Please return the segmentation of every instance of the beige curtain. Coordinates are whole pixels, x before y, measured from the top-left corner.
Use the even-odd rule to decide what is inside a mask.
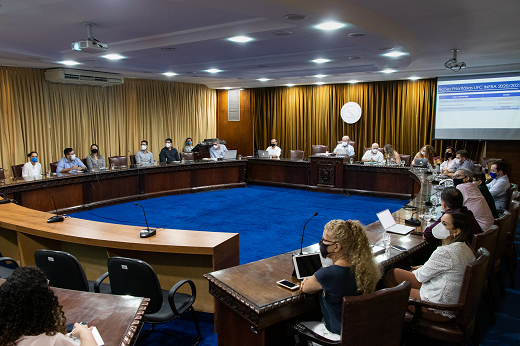
[[[39,155],[39,161],[44,171],[50,161],[49,155],[51,151],[50,133],[47,112],[47,87],[43,70],[0,66],[0,167],[4,168],[6,177],[12,176],[11,166],[28,162],[27,154],[31,151],[37,151]]]

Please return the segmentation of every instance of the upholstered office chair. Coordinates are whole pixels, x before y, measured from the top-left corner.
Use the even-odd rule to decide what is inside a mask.
[[[24,165],[25,164],[18,164],[20,165],[15,165],[11,166],[11,169],[13,174],[13,178],[21,178],[22,176],[22,169]]]
[[[494,312],[494,308],[495,304],[490,278],[492,272],[493,266],[493,261],[495,250],[498,233],[498,225],[493,225],[490,229],[482,233],[475,234],[472,241],[471,248],[476,252],[480,248],[485,248],[489,253],[489,259],[486,269],[486,278],[484,283],[485,297],[489,312],[491,323],[495,324],[496,320]]]
[[[132,165],[136,165],[136,162],[135,155],[131,155],[129,156],[130,160],[130,164]]]
[[[181,152],[181,159],[184,160],[195,160],[195,153],[191,152]]]
[[[520,201],[520,191],[513,191],[512,196],[512,200]]]
[[[486,273],[486,269],[489,258],[489,253],[485,248],[480,248],[475,255],[477,259],[473,262],[467,265],[464,275],[458,303],[454,304],[437,304],[412,298],[410,298],[409,304],[415,306],[415,313],[406,312],[406,319],[410,326],[412,331],[435,339],[459,344],[463,345],[470,337],[474,346],[478,345],[479,337],[476,318],[477,309],[479,305],[483,289]],[[422,318],[422,307],[443,310],[455,311],[455,319],[445,322],[435,322]]]
[[[5,279],[11,275],[14,270],[18,267],[18,263],[13,259],[9,257],[0,257],[0,278]]]
[[[510,280],[511,288],[516,289],[516,281],[514,271],[517,266],[517,255],[515,245],[515,241],[516,231],[518,226],[520,213],[520,201],[512,200],[509,205],[509,211],[511,214],[510,231],[509,231],[504,252],[504,261]]]
[[[109,157],[109,166],[111,167],[113,163],[115,167],[127,166],[127,157],[125,156],[112,156],[114,157]]]
[[[410,164],[411,156],[412,155],[407,155],[399,154],[401,162],[404,162],[405,165],[409,165]]]
[[[0,179],[5,179],[5,173],[3,168],[0,168]]]
[[[305,151],[297,150],[290,150],[290,159],[294,160],[303,159],[305,154]]]
[[[325,145],[312,145],[312,155],[315,155],[319,153],[324,153],[328,151],[329,149],[329,147]]]
[[[54,163],[50,163],[50,167],[51,173],[56,173],[57,169],[58,162],[52,162]]]
[[[395,287],[384,289],[368,294],[360,296],[347,297],[343,297],[341,341],[332,341],[321,336],[299,323],[293,326],[293,332],[299,336],[302,346],[307,344],[310,341],[322,345],[360,345],[369,346],[374,345],[399,346],[401,343],[401,339],[404,322],[404,318],[412,285],[406,281]]]
[[[151,266],[146,262],[136,259],[117,257],[113,257],[108,260],[108,272],[101,276],[96,283],[96,292],[98,286],[106,277],[110,276],[110,283],[112,294],[121,295],[128,295],[149,298],[150,303],[144,316],[144,322],[152,325],[150,332],[154,330],[154,325],[158,323],[165,323],[176,319],[189,309],[192,313],[198,336],[194,345],[198,345],[201,339],[201,333],[192,304],[196,301],[196,289],[194,283],[190,280],[181,280],[172,287],[169,292],[161,289],[157,276]],[[178,289],[185,284],[189,284],[191,291],[191,295],[177,292]]]
[[[84,167],[88,167],[86,158],[82,159],[81,158],[82,163],[86,166]]]
[[[43,271],[49,280],[50,285],[53,287],[89,292],[94,292],[95,281],[88,281],[81,265],[75,257],[67,252],[41,249],[36,251],[34,255],[36,266]],[[110,287],[107,283],[102,288],[101,293],[110,294]]]
[[[500,270],[502,261],[501,260],[504,255],[508,237],[510,231],[511,223],[511,213],[506,210],[499,218],[495,219],[495,225],[498,225],[499,228],[493,261],[493,267],[492,272],[497,280],[500,288],[501,297],[505,297],[505,288],[503,280],[500,274]]]

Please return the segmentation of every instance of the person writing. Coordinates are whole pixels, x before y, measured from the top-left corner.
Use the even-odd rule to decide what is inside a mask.
[[[185,140],[186,144],[184,148],[183,147],[183,152],[191,152],[193,150],[194,146],[192,145],[193,143],[192,139],[189,137]]]
[[[160,162],[166,162],[180,161],[180,158],[178,152],[176,148],[172,147],[172,139],[168,137],[165,141],[165,146],[161,151],[159,156],[160,160]]]
[[[15,268],[13,272],[0,287],[0,346],[75,346],[79,345],[73,339],[65,335],[66,329],[66,322],[62,308],[59,304],[57,296],[49,286],[48,281],[41,269],[29,266]],[[80,338],[80,346],[97,346],[94,336],[87,326],[76,323],[71,336]]]
[[[271,158],[275,158],[276,159],[281,157],[281,147],[280,149],[277,145],[277,141],[274,137],[271,141],[270,148],[269,146],[266,150]]]
[[[146,140],[142,140],[144,141],[141,141],[141,150],[136,153],[135,156],[136,164],[147,165],[152,165],[153,163],[153,153],[147,150],[148,146],[148,142]]]
[[[353,156],[355,155],[355,151],[352,145],[350,145],[350,140],[349,136],[343,136],[342,139],[342,143],[338,144],[336,148],[334,149],[333,153],[337,154],[337,150],[340,149],[345,151],[345,154],[343,155]]]
[[[42,175],[41,165],[38,161],[38,154],[36,151],[32,151],[26,156],[29,158],[29,162],[25,163],[23,167],[22,168],[22,176],[25,180],[29,180],[40,179]]]
[[[333,265],[321,268],[311,277],[304,279],[301,284],[301,291],[310,294],[318,293],[324,322],[303,322],[302,324],[322,336],[332,340],[340,340],[341,326],[341,318],[343,297],[367,294],[373,292],[381,276],[380,268],[374,261],[365,229],[358,220],[332,220],[325,225],[322,239],[319,243],[321,256],[332,259]]]
[[[213,141],[213,145],[210,149],[210,157],[213,158],[223,158],[224,155],[226,151],[228,151],[227,147],[223,144],[221,144],[219,139],[218,138]]]
[[[401,162],[399,154],[397,151],[395,151],[391,144],[386,144],[384,147],[384,151],[386,158],[387,156],[390,160],[393,159],[394,159],[396,164],[400,164]]]
[[[379,150],[379,144],[377,143],[373,143],[372,146],[371,150],[367,150],[363,156],[362,159],[363,162],[374,162],[381,163],[381,165],[384,161],[384,157],[383,155]]]
[[[58,162],[56,172],[59,173],[75,173],[79,171],[85,170],[87,169],[83,162],[78,158],[77,158],[73,149],[71,148],[67,148],[63,151],[65,156]]]
[[[492,165],[489,173],[493,181],[487,184],[489,190],[495,201],[495,205],[497,210],[506,210],[508,199],[508,192],[510,187],[510,183],[507,174],[507,167],[504,161],[498,161]]]
[[[99,152],[99,148],[97,144],[92,144],[90,148],[91,152],[91,154],[86,158],[87,164],[88,169],[91,171],[98,171],[102,169],[106,168],[106,164],[105,159]]]

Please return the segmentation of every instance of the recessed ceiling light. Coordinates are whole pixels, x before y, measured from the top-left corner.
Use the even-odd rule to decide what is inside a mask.
[[[286,19],[291,20],[302,20],[307,18],[307,16],[306,15],[294,14],[289,14],[285,16]]]
[[[365,36],[365,33],[351,33],[347,36],[352,37],[361,37]]]
[[[353,84],[355,84],[359,82],[358,80],[351,80],[349,81],[348,82],[348,83]]]
[[[222,71],[223,70],[215,69],[209,69],[204,71],[207,71],[205,72],[213,73],[217,73]]]
[[[341,28],[345,26],[345,24],[344,23],[334,22],[326,22],[315,26],[315,28],[322,30],[336,30]]]
[[[322,85],[326,83],[322,82],[317,82],[314,84],[318,85]]]
[[[272,79],[266,78],[260,78],[256,80],[263,82],[271,80]]]
[[[287,87],[293,87],[296,85],[294,84],[286,84]]]
[[[379,72],[386,73],[392,73],[396,72],[396,70],[390,69],[386,69]]]
[[[420,79],[420,77],[412,76],[413,77],[409,77],[408,79],[414,81]]]
[[[81,63],[75,61],[69,60],[65,60],[67,61],[61,61],[60,63],[64,65],[71,66],[77,65]]]
[[[315,75],[312,77],[319,78],[323,78],[328,76],[329,75],[321,74],[317,74],[319,75]]]
[[[162,74],[169,77],[172,76],[178,75],[177,73],[171,72],[166,72],[162,73]]]
[[[406,53],[397,51],[392,51],[394,52],[391,52],[383,54],[384,56],[391,57],[399,57],[405,55],[406,55]]]
[[[332,60],[328,59],[320,58],[321,59],[316,59],[312,60],[312,62],[320,64],[323,63],[329,62]]]
[[[241,43],[249,42],[253,40],[253,38],[245,36],[235,36],[227,39],[229,40],[229,41]]]
[[[118,54],[109,54],[104,56],[103,57],[110,60],[118,60],[126,58]]]

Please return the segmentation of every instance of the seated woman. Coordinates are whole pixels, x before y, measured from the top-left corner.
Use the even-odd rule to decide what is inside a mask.
[[[346,221],[340,220],[332,220],[325,225],[322,239],[319,244],[321,255],[330,258],[334,262],[331,266],[321,268],[311,277],[304,280],[301,284],[301,291],[311,294],[319,292],[320,307],[324,317],[324,322],[303,322],[302,324],[320,335],[332,340],[340,340],[342,307],[343,297],[370,293],[374,291],[381,274],[378,266],[374,261],[368,239],[364,228],[359,221],[350,220]]]
[[[434,148],[430,145],[426,145],[420,149],[422,150],[416,154],[413,160],[418,159],[428,159],[428,163],[433,167],[434,167],[438,164],[437,163],[441,164],[441,160],[440,157],[437,157]]]
[[[90,148],[91,150],[91,154],[86,158],[87,164],[89,171],[98,171],[102,169],[106,168],[106,164],[105,159],[99,152],[99,148],[96,144],[92,144]]]
[[[188,137],[185,142],[186,145],[185,146],[183,149],[183,152],[191,152],[193,150],[194,146],[192,145],[193,143],[192,139],[189,137]]]
[[[78,345],[73,339],[64,335],[66,327],[64,314],[56,296],[49,286],[48,281],[42,271],[34,267],[17,267],[12,274],[0,287],[0,345],[7,346],[74,346]],[[86,325],[76,324],[71,335],[80,338],[82,346],[98,346],[93,335]]]
[[[34,179],[40,179],[42,175],[41,165],[38,161],[38,154],[36,151],[32,151],[26,156],[29,158],[29,162],[25,163],[23,167],[22,168],[22,176],[24,179],[27,178],[31,180]]]
[[[441,172],[446,173],[448,173],[448,171],[453,169],[455,165],[458,161],[455,156],[455,152],[453,147],[449,146],[448,146],[445,151],[444,160],[441,165]]]
[[[397,151],[395,151],[391,144],[386,144],[384,147],[384,149],[385,157],[389,157],[390,159],[394,159],[396,164],[400,164],[401,162],[399,154]]]
[[[391,269],[385,276],[385,287],[394,287],[404,281],[409,281],[412,285],[410,297],[434,303],[447,304],[454,304],[458,302],[464,274],[467,265],[475,260],[474,252],[466,242],[466,234],[468,227],[467,217],[461,213],[448,211],[442,216],[441,221],[433,230],[433,235],[438,239],[442,239],[442,245],[436,249],[425,264],[421,266],[413,267],[411,272],[399,268]],[[455,313],[452,311],[423,308],[422,317],[434,321],[442,322],[447,321],[455,317]],[[409,306],[409,310],[414,313],[414,306]]]

